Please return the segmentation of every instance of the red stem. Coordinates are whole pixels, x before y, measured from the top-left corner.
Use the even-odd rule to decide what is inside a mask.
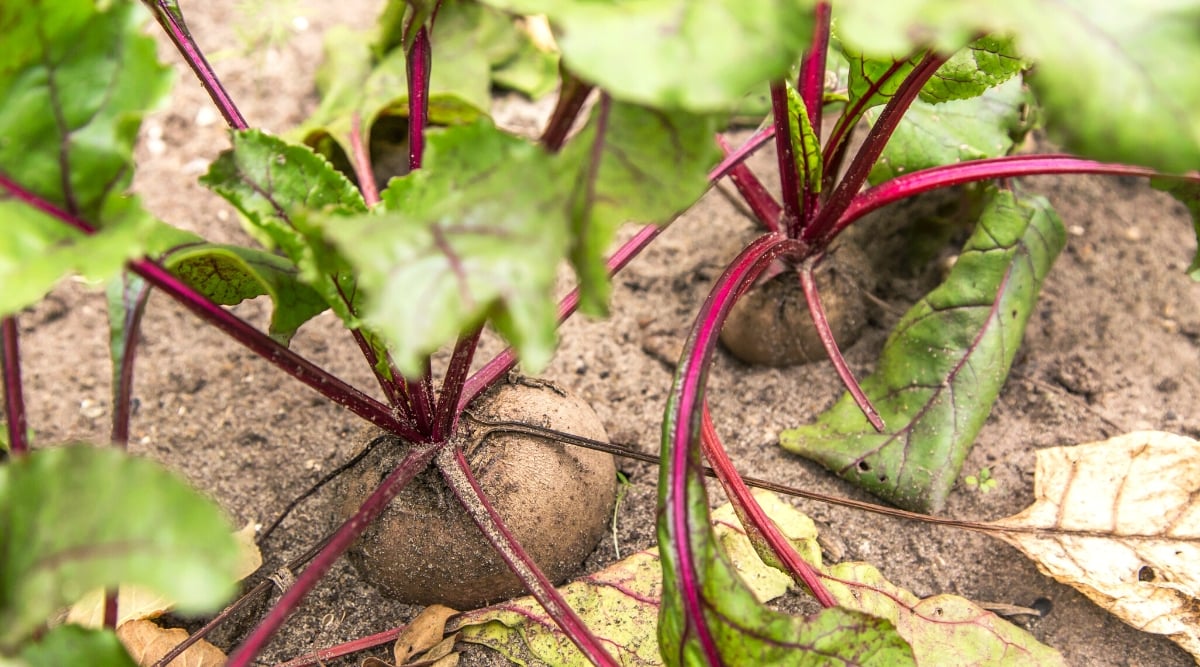
[[[809,258],[797,270],[800,282],[815,329],[822,344],[840,379],[875,430],[882,433],[885,429],[885,425],[880,415],[863,391],[846,362],[834,337],[821,302],[814,277],[814,258]]]
[[[235,129],[241,130],[249,128],[246,121],[220,82],[214,71],[182,22],[182,14],[178,18],[169,7],[170,3],[166,0],[142,0],[148,5],[156,19],[197,77],[228,124]]]
[[[444,378],[435,411],[435,421],[433,435],[435,440],[448,439],[454,431],[461,413],[458,408],[482,330],[480,327],[459,338],[456,344]]]
[[[758,131],[747,140],[744,144],[724,158],[709,174],[709,183],[714,183],[721,178],[729,174],[733,167],[744,162],[750,156],[774,137],[776,127],[772,124]]]
[[[19,342],[19,331],[15,314],[0,318],[0,334],[3,350],[0,359],[4,382],[6,424],[10,455],[14,457],[22,455],[28,451],[27,430],[27,415],[24,402],[20,363]]]
[[[780,232],[780,217],[782,213],[782,207],[771,195],[762,183],[742,161],[732,166],[728,175],[742,197],[760,223],[770,232]],[[729,146],[723,135],[717,134],[715,140],[726,157],[730,154]]]
[[[883,109],[848,168],[845,176],[838,184],[813,223],[805,228],[800,238],[806,242],[826,245],[831,238],[831,232],[838,219],[865,183],[868,175],[909,106],[919,93],[922,86],[950,56],[928,53],[905,79]]]
[[[380,198],[373,171],[369,151],[362,135],[362,123],[358,111],[353,111],[349,139],[351,145],[353,166],[359,184],[359,188],[368,207],[372,207],[379,203]]]
[[[404,486],[428,466],[443,444],[414,443],[406,456],[384,480],[351,518],[344,522],[306,568],[283,594],[267,615],[228,659],[225,667],[247,667],[278,629],[337,560],[384,510]]]
[[[930,168],[897,177],[860,193],[843,212],[831,234],[835,235],[866,214],[894,202],[936,189],[972,182],[1004,178],[1051,174],[1096,174],[1147,177],[1158,176],[1158,172],[1148,168],[1131,165],[1106,163],[1065,155],[1039,155],[1004,156]],[[1183,177],[1200,181],[1200,177],[1194,172]]]
[[[437,456],[437,465],[451,490],[494,548],[526,586],[531,595],[540,603],[547,613],[593,665],[616,667],[617,664],[553,585],[515,539],[481,489],[460,449],[447,447]]]
[[[849,144],[848,140],[851,132],[868,108],[868,103],[882,87],[912,59],[911,56],[901,60],[895,61],[888,70],[872,83],[854,103],[843,112],[835,124],[824,150],[823,159],[826,168],[823,174],[823,191],[827,191],[831,188]]]
[[[818,141],[821,135],[826,63],[830,34],[831,9],[828,2],[820,1],[814,9],[814,31],[812,45],[803,59],[797,84],[798,91],[806,107],[809,122]],[[802,200],[803,214],[803,224],[808,225],[815,216],[819,207],[819,191],[806,179]]]
[[[418,31],[408,54],[407,62],[409,119],[408,120],[408,132],[410,156],[409,165],[411,170],[419,169],[422,164],[425,145],[425,132],[428,122],[428,110],[429,80],[431,72],[431,48],[427,28],[423,25]]]
[[[701,440],[702,449],[727,496],[732,503],[752,543],[765,543],[795,580],[806,586],[822,606],[827,608],[837,606],[832,596],[822,583],[819,573],[797,553],[794,547],[762,509],[751,491],[734,467],[716,432],[706,401],[702,409]]]
[[[771,94],[775,143],[777,156],[777,167],[781,183],[781,195],[784,213],[781,225],[789,238],[799,238],[801,227],[805,221],[801,200],[801,183],[796,161],[796,151],[790,127],[787,88],[783,81],[771,82],[770,90]]]

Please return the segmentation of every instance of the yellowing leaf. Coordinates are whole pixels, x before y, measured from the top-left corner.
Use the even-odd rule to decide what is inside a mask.
[[[1045,533],[1003,533],[996,535],[1031,557],[1043,572],[1073,587],[1127,623],[1146,632],[1166,635],[1200,660],[1200,488],[1200,441],[1164,432],[1135,432],[1101,442],[1038,450],[1037,455],[1034,504],[1017,515],[993,522],[994,526],[1048,529]]]
[[[156,618],[174,607],[175,601],[148,588],[122,584],[118,589],[118,607],[117,628],[131,621]],[[245,579],[262,565],[262,556],[255,543],[255,522],[251,521],[243,529],[232,533],[238,548],[235,575],[238,580]],[[69,608],[65,622],[91,628],[99,628],[103,625],[104,605],[104,590],[94,589]]]
[[[1039,644],[1031,635],[965,599],[947,594],[921,599],[885,580],[875,567],[862,563],[844,563],[828,567],[822,565],[815,524],[776,495],[756,490],[757,501],[804,558],[822,571],[826,586],[843,607],[890,619],[911,647],[919,664],[992,665],[1064,665],[1062,657],[1052,648]],[[642,667],[663,664],[657,641],[657,625],[661,594],[661,568],[657,548],[637,553],[599,572],[561,587],[562,594],[621,665]],[[449,631],[460,630],[462,640],[491,646],[517,664],[587,665],[584,658],[531,598],[522,598],[463,614],[449,624]],[[778,597],[792,585],[790,577],[764,563],[754,551],[730,505],[725,505],[712,512],[715,532],[738,572],[760,602]]]
[[[187,632],[181,629],[164,629],[147,620],[136,620],[120,626],[117,630],[118,637],[140,667],[149,667],[154,664],[188,636]],[[169,663],[167,667],[222,667],[226,661],[226,654],[205,640],[200,640]]]

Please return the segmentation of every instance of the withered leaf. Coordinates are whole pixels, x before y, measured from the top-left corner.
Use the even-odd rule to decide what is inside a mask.
[[[177,645],[188,637],[188,632],[177,628],[165,629],[148,620],[136,620],[121,625],[117,630],[117,636],[140,667],[149,667],[153,665]],[[212,644],[201,639],[169,663],[167,667],[223,667],[226,662],[226,655]]]
[[[1044,573],[1073,587],[1127,623],[1146,632],[1167,635],[1200,661],[1200,441],[1165,432],[1135,432],[1100,442],[1044,449],[1037,451],[1035,503],[1019,514],[992,523],[997,527],[1045,528],[1045,533],[1000,533],[996,535],[1028,555]]]

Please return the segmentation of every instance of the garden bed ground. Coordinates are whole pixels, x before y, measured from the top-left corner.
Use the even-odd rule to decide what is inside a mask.
[[[1007,385],[964,468],[963,477],[987,465],[998,484],[985,494],[959,483],[944,514],[958,518],[993,519],[1017,512],[1032,501],[1034,452],[1041,447],[1097,440],[1129,430],[1163,429],[1200,438],[1200,288],[1183,274],[1196,245],[1186,210],[1139,182],[1094,178],[1038,178],[1025,184],[1052,199],[1070,232],[1068,246],[1052,272]],[[136,381],[132,450],[168,463],[221,502],[238,521],[267,522],[312,482],[359,450],[357,421],[200,322],[161,294],[149,303]],[[739,235],[752,233],[750,220],[714,190],[615,280],[612,318],[602,322],[574,318],[562,330],[562,346],[545,376],[588,399],[603,419],[612,440],[657,451],[660,420],[682,334],[724,263],[738,250]],[[1049,600],[1046,617],[1015,618],[1041,640],[1061,650],[1072,665],[1187,665],[1193,660],[1167,640],[1130,629],[1072,590],[1040,575],[1032,563],[1008,546],[985,536],[892,519],[805,501],[800,508],[826,524],[826,534],[843,545],[845,559],[872,561],[891,579],[923,596],[948,591],[976,600],[1027,606]],[[286,0],[182,3],[189,24],[251,124],[280,133],[302,120],[315,104],[310,81],[320,58],[320,32],[337,21],[369,25],[379,3],[362,0],[304,4]],[[31,423],[40,442],[106,438],[110,413],[103,298],[70,282],[20,319]],[[779,429],[809,421],[842,392],[828,363],[787,369],[750,368],[722,355],[707,392],[719,430],[742,473],[831,494],[870,499],[816,466],[785,453],[774,442]],[[223,124],[190,74],[179,67],[180,79],[167,107],[147,119],[138,153],[138,190],[154,214],[213,239],[246,241],[232,209],[195,182],[227,142]],[[270,647],[263,664],[397,626],[416,610],[387,602],[342,562]],[[934,267],[885,277],[875,295],[880,301],[871,329],[846,354],[857,374],[867,374],[890,325],[937,277]],[[351,340],[327,314],[302,329],[292,347],[365,389],[374,388],[368,369]],[[652,545],[656,471],[649,465],[620,462],[634,483],[620,508],[618,538],[622,554]],[[271,567],[298,554],[332,525],[321,496],[302,506],[264,548]],[[587,563],[593,569],[614,560],[613,542],[605,540]],[[257,324],[265,321],[266,303],[248,303],[236,311]],[[259,22],[274,11],[284,27],[275,35]],[[891,246],[879,261],[898,265],[898,250]],[[180,59],[164,45],[161,57],[174,64]]]

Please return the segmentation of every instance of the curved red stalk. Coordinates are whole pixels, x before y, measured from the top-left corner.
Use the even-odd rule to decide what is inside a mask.
[[[806,586],[822,606],[828,608],[838,605],[824,586],[817,571],[797,553],[794,547],[762,509],[749,488],[737,472],[719,438],[712,420],[706,400],[702,410],[701,444],[704,453],[743,525],[752,544],[767,545],[779,561],[794,579]]]
[[[996,157],[925,169],[897,177],[860,193],[843,212],[831,235],[836,235],[855,220],[888,204],[936,189],[972,182],[1004,178],[1052,174],[1094,174],[1148,177],[1161,175],[1153,169],[1132,165],[1107,163],[1059,154],[1044,155],[1025,155]],[[1200,176],[1193,172],[1183,178],[1200,181]]]
[[[737,149],[727,155],[709,174],[709,182],[714,182],[729,174],[733,167],[744,162],[750,156],[774,137],[776,127],[772,124],[758,131]]]
[[[472,473],[462,451],[456,447],[446,447],[437,456],[436,463],[449,487],[487,539],[549,615],[593,665],[616,667],[617,664],[544,574],[516,540],[486,497]]]
[[[811,257],[796,269],[814,327],[822,344],[840,379],[875,430],[881,433],[885,431],[885,425],[876,409],[865,394],[848,366],[834,337],[821,302],[814,277],[814,261]]]
[[[695,501],[701,512],[708,514],[705,501],[689,498],[688,481],[699,481],[702,485],[699,439],[704,387],[719,333],[737,296],[745,291],[770,263],[785,254],[802,252],[803,243],[774,233],[757,238],[741,252],[717,281],[703,304],[687,339],[665,416],[658,504],[660,549],[671,550],[677,569],[675,573],[686,625],[685,636],[694,637],[709,664],[721,664],[719,649],[706,622],[705,605],[701,600],[702,583],[696,555],[693,551],[690,526],[708,521],[706,516],[692,516],[691,504]]]
[[[311,667],[315,665],[325,666],[326,662],[395,641],[407,626],[401,626],[391,630],[371,635],[323,649],[298,657],[283,663],[279,663],[274,667]]]
[[[776,148],[777,168],[781,184],[781,196],[784,214],[781,223],[785,233],[792,238],[798,238],[802,227],[806,221],[801,203],[801,193],[802,183],[796,161],[796,147],[791,136],[788,98],[786,84],[782,81],[771,82],[770,91],[772,106],[772,121],[775,128],[774,136]]]
[[[912,56],[901,60],[895,61],[890,68],[868,87],[855,103],[844,111],[835,123],[823,152],[823,161],[825,168],[823,175],[823,191],[829,191],[837,174],[849,144],[849,135],[867,109],[867,102],[908,63]]]
[[[426,468],[439,450],[444,448],[444,443],[414,443],[405,457],[368,498],[354,515],[344,522],[306,568],[283,594],[267,615],[229,658],[226,667],[247,667],[283,623],[336,561],[383,511],[405,485]]]

